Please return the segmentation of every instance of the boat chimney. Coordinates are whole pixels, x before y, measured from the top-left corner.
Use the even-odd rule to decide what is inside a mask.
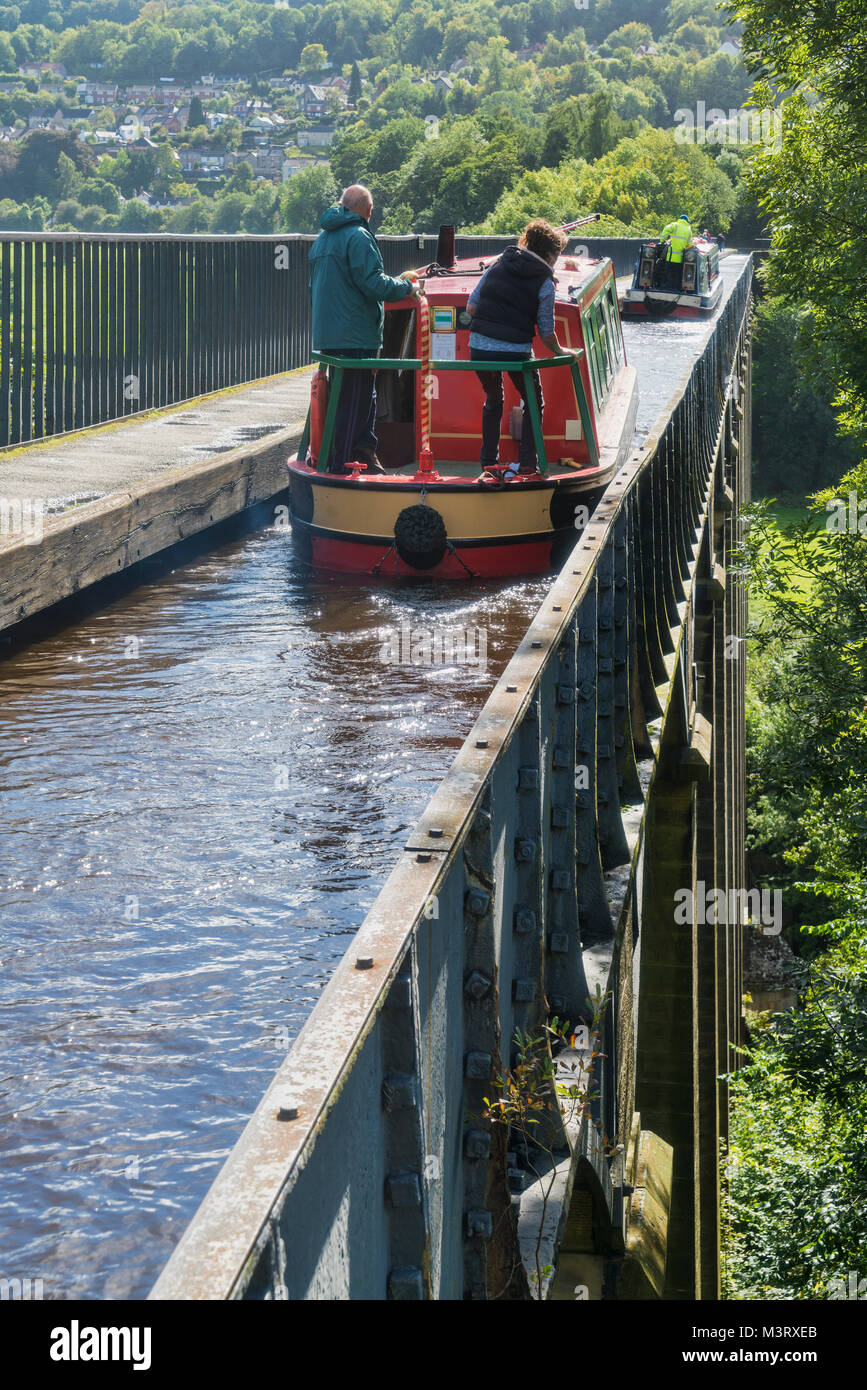
[[[455,225],[441,225],[439,229],[435,262],[443,268],[451,268],[455,261]]]

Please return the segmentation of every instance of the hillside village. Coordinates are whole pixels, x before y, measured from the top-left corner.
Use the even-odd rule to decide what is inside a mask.
[[[362,11],[339,6],[291,8],[281,0],[269,12],[283,11],[298,33],[294,67],[248,70],[267,50],[268,7],[240,4],[240,13],[254,12],[256,48],[244,71],[226,72],[226,59],[194,78],[154,68],[160,51],[179,57],[178,70],[190,74],[189,48],[162,47],[148,2],[126,26],[93,19],[84,27],[31,38],[35,23],[4,32],[0,7],[0,230],[36,230],[217,232],[312,231],[322,208],[348,178],[360,177],[374,187],[378,230],[430,230],[438,217],[479,225],[521,178],[605,155],[623,138],[674,128],[675,110],[694,95],[710,106],[740,107],[750,89],[738,34],[713,10],[713,0],[636,1],[606,0],[611,20],[562,0],[533,0],[533,5],[488,12],[445,0],[431,11],[424,0],[395,0],[395,31],[405,22],[415,27],[406,42],[370,33],[357,43],[340,24],[362,23]],[[642,200],[613,194],[606,229],[615,233],[657,216]],[[700,198],[701,208],[726,230],[736,206],[723,192]],[[340,14],[331,46],[309,41],[332,8]],[[426,144],[439,136],[439,168],[424,167]],[[49,54],[22,59],[15,71],[1,69],[29,47]],[[736,185],[741,163],[732,155],[723,183]],[[137,10],[139,0],[106,0],[107,5]],[[193,11],[162,6],[163,20]],[[67,24],[67,0],[46,0],[64,9],[57,22]],[[632,10],[654,23],[629,20]],[[456,196],[439,196],[448,183]],[[607,23],[626,19],[606,34]]]

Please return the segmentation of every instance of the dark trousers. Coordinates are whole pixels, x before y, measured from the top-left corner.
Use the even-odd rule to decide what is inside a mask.
[[[504,404],[503,375],[500,371],[477,371],[477,375],[486,393],[482,414],[482,445],[480,462],[484,467],[498,462],[499,442]],[[530,471],[538,465],[532,425],[527,407],[527,396],[522,372],[510,372],[509,378],[519,393],[523,402],[522,428],[519,449],[519,464]],[[502,360],[520,362],[527,361],[526,354],[503,351],[471,348],[471,360]],[[532,376],[541,420],[544,404],[539,373],[534,370]]]
[[[373,370],[347,368],[343,373],[328,471],[340,472],[347,463],[356,459],[359,450],[376,451],[378,442],[375,434],[376,398],[375,374]],[[349,358],[368,358],[378,355],[375,349],[363,349],[323,348],[323,352],[330,356]],[[334,370],[330,368],[329,375],[333,387]]]

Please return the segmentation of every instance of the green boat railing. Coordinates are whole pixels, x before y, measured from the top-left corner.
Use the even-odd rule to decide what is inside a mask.
[[[542,359],[529,358],[523,361],[490,359],[456,360],[432,360],[427,363],[417,358],[348,358],[314,351],[312,357],[323,367],[332,367],[333,375],[316,470],[319,474],[326,472],[334,434],[338,402],[345,370],[452,371],[480,371],[521,372],[526,393],[525,397],[533,431],[539,471],[544,475],[549,470],[542,429],[542,421],[530,373],[536,370],[569,366],[577,405],[588,450],[590,467],[599,467],[599,457],[592,419],[580,371],[580,363],[585,354],[582,348],[573,353],[557,355]],[[309,411],[298,449],[298,459],[306,457],[310,436],[310,415]]]

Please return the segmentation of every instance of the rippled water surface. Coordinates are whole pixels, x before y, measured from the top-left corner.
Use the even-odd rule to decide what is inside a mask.
[[[548,580],[466,587],[431,583],[390,588],[318,580],[296,559],[289,536],[270,529],[233,541],[21,652],[0,666],[3,800],[0,883],[3,1046],[0,1147],[0,1277],[43,1279],[45,1298],[145,1296],[385,879],[411,826],[446,769],[543,596]],[[628,353],[638,366],[642,397],[639,430],[646,432],[708,327],[642,323],[627,326]],[[486,630],[488,669],[388,664],[382,646],[406,623]]]

